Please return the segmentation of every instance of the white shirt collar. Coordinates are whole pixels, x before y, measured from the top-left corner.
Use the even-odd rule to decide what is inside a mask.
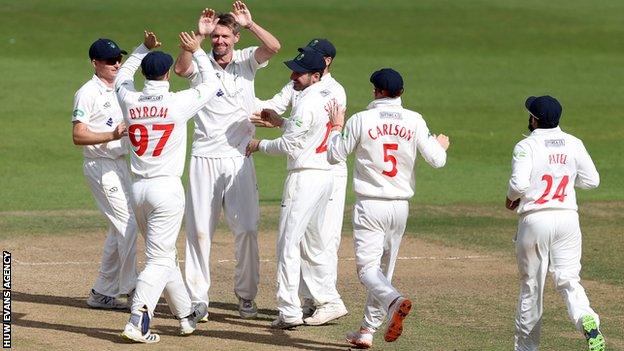
[[[392,98],[386,98],[388,97],[384,98],[376,99],[369,103],[369,104],[366,109],[372,109],[383,106],[402,106],[402,102],[400,97]]]
[[[94,74],[92,78],[92,79],[100,91],[101,92],[110,92],[114,91],[114,87],[110,87],[102,80],[95,74]]]
[[[558,126],[554,128],[538,128],[534,130],[531,134],[532,135],[540,135],[552,133],[557,132],[561,132],[561,130],[559,126]]]
[[[161,93],[165,93],[169,91],[169,81],[165,80],[146,80],[145,83],[144,87],[142,92],[146,95],[153,95]]]

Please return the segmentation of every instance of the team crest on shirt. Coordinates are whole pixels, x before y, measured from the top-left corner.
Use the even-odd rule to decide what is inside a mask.
[[[111,103],[108,101],[102,106],[106,109],[107,109],[111,107]]]
[[[320,93],[322,97],[326,97],[332,93],[328,90],[326,89],[321,91],[320,92]]]
[[[109,127],[113,125],[113,121],[112,117],[109,117],[108,122],[107,120],[106,125],[110,126]]]
[[[219,97],[220,97],[224,96],[224,92],[220,89],[216,92],[216,96]]]
[[[79,109],[75,109],[73,112],[73,117],[80,117],[84,116],[84,112],[83,111]]]

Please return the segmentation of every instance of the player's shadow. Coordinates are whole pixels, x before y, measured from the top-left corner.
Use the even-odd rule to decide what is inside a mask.
[[[87,296],[83,297],[77,297],[59,296],[49,295],[35,294],[16,291],[12,291],[11,298],[12,296],[12,300],[31,303],[36,303],[48,305],[54,305],[71,307],[89,309],[93,309],[86,304]],[[121,312],[126,313],[129,311],[123,310],[108,310],[106,311]]]

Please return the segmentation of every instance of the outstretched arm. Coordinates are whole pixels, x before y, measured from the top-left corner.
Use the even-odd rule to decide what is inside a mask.
[[[216,15],[214,10],[206,8],[202,12],[198,21],[198,28],[197,33],[194,34],[196,38],[200,43],[212,33],[218,22],[218,18]],[[193,57],[191,52],[181,49],[180,53],[176,60],[174,71],[177,75],[185,78],[190,76],[193,72],[192,61]]]
[[[269,32],[253,21],[250,11],[242,1],[236,1],[233,5],[233,10],[231,14],[239,25],[251,31],[254,35],[262,44],[254,53],[254,57],[257,63],[261,64],[267,61],[279,51],[281,47],[281,45],[277,39]]]
[[[146,30],[144,33],[144,42],[136,48],[120,68],[115,80],[115,87],[119,99],[122,100],[128,91],[135,91],[134,82],[134,74],[140,66],[143,59],[151,49],[158,47],[162,44],[154,33]]]

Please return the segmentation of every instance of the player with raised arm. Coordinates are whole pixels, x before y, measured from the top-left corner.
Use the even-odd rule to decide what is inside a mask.
[[[345,199],[348,173],[346,163],[342,162],[331,166],[333,181],[332,194],[328,203],[321,231],[328,233],[334,244],[326,246],[330,252],[328,256],[332,261],[330,275],[308,278],[318,281],[314,286],[322,290],[326,290],[326,286],[334,286],[332,291],[336,291],[338,260],[338,251],[341,240],[343,217],[335,214],[344,212]],[[309,325],[322,325],[347,314],[348,312],[344,303],[339,295],[333,296],[328,296],[326,301],[315,301],[313,295],[320,296],[310,292],[306,282],[302,279],[300,286],[300,293],[303,297],[303,312],[304,322]],[[257,100],[258,108],[262,111],[255,113],[250,119],[256,126],[269,127],[279,127],[285,121],[281,118],[273,118],[274,125],[268,117],[273,111],[281,116],[288,107],[296,106],[300,93],[292,87],[294,83],[291,79],[282,89],[270,99],[265,101]],[[330,68],[336,55],[336,50],[333,44],[327,39],[312,39],[306,47],[299,48],[300,52],[313,50],[322,54],[326,64],[321,81],[325,86],[324,93],[336,99],[339,104],[346,107],[346,94],[343,86],[331,76]],[[301,274],[309,274],[310,270],[304,270]],[[327,127],[328,131],[330,127],[328,123]]]
[[[245,149],[255,130],[248,117],[254,112],[255,104],[254,78],[257,70],[268,65],[268,60],[280,50],[279,40],[251,19],[251,13],[243,2],[236,0],[231,13],[218,15],[219,22],[214,30],[206,30],[205,25],[206,10],[202,13],[198,25],[198,38],[211,37],[212,49],[209,58],[215,72],[210,78],[216,80],[219,87],[214,96],[201,110],[196,118],[189,169],[189,186],[187,194],[185,278],[193,303],[209,303],[210,273],[210,253],[212,240],[222,208],[229,227],[235,236],[236,262],[234,281],[234,291],[239,301],[239,315],[244,318],[254,318],[258,314],[254,300],[258,292],[259,276],[259,255],[257,238],[259,215],[259,203],[256,176],[252,158],[245,157]],[[202,82],[196,64],[192,63],[188,52],[182,50],[175,65],[176,74],[189,78],[192,87]],[[240,50],[234,50],[235,44],[240,40],[240,28],[248,29],[262,44],[258,47],[250,47]]]
[[[185,202],[183,189],[180,178],[183,173],[186,149],[186,124],[208,100],[213,98],[217,88],[213,76],[214,72],[205,53],[200,46],[200,41],[187,33],[180,33],[180,47],[192,53],[204,81],[194,88],[174,93],[169,91],[169,71],[174,59],[168,54],[158,51],[148,52],[161,45],[153,33],[146,31],[144,43],[138,46],[121,68],[115,83],[118,98],[128,129],[129,138],[132,144],[131,155],[131,169],[136,179],[132,185],[134,211],[139,227],[145,238],[146,262],[144,270],[139,275],[136,291],[131,308],[131,316],[122,333],[123,338],[142,343],[154,343],[160,340],[159,335],[150,333],[149,326],[160,296],[163,291],[173,314],[180,319],[180,335],[188,335],[195,330],[197,321],[207,315],[207,306],[203,303],[192,305],[178,265],[175,245],[183,218]],[[135,91],[133,75],[140,66],[146,79],[143,91]],[[212,26],[216,25],[216,18],[211,11]]]
[[[137,275],[136,262],[136,238],[137,226],[130,202],[130,175],[125,157],[127,151],[125,134],[126,126],[123,122],[123,116],[114,92],[114,81],[126,51],[120,49],[116,43],[109,39],[98,39],[90,46],[89,55],[96,74],[76,92],[74,99],[72,136],[75,145],[82,145],[84,157],[83,172],[99,209],[105,215],[108,222],[108,231],[104,245],[99,273],[86,302],[90,307],[108,309],[126,309],[128,305],[118,301],[117,296],[124,294],[131,296],[136,284]]]
[[[510,210],[517,210],[520,217],[515,239],[517,260],[520,279],[520,287],[515,324],[515,351],[534,351],[539,347],[543,306],[543,293],[547,272],[552,272],[556,289],[564,297],[570,319],[585,336],[590,351],[605,351],[605,340],[599,329],[600,323],[599,317],[591,307],[584,289],[580,284],[581,254],[582,239],[578,215],[575,188],[588,189],[596,188],[600,181],[599,175],[591,158],[581,140],[561,130],[559,124],[562,108],[559,102],[551,96],[530,97],[524,102],[529,114],[529,125],[530,135],[516,144],[513,151],[512,168],[505,206]]]
[[[443,167],[446,161],[446,152],[450,141],[445,135],[431,136],[422,115],[402,107],[403,80],[400,74],[393,69],[385,68],[373,73],[370,79],[374,86],[374,100],[368,105],[367,110],[354,114],[344,126],[344,109],[333,101],[328,107],[332,129],[329,139],[327,156],[330,163],[344,162],[350,153],[355,153],[354,178],[354,189],[356,196],[353,219],[355,251],[358,276],[368,293],[363,320],[359,330],[347,334],[347,341],[352,345],[363,348],[372,347],[373,334],[383,323],[384,317],[388,316],[384,339],[388,342],[393,342],[401,335],[403,320],[411,310],[411,301],[396,290],[391,283],[393,273],[409,211],[409,199],[414,195],[415,183],[414,166],[419,151],[427,163],[436,168]],[[341,136],[343,125],[345,129]]]
[[[285,329],[304,324],[299,291],[300,280],[304,279],[312,294],[317,294],[314,299],[320,301],[331,301],[332,297],[339,295],[331,283],[323,289],[313,286],[319,283],[311,277],[331,277],[333,261],[328,256],[331,251],[327,247],[334,244],[328,232],[321,231],[327,203],[331,194],[333,181],[326,155],[326,148],[328,115],[324,107],[332,96],[325,93],[325,86],[320,83],[322,73],[325,68],[325,62],[321,54],[315,51],[305,51],[285,63],[292,71],[291,77],[294,89],[300,92],[299,101],[294,105],[290,118],[284,123],[282,136],[272,140],[260,140],[252,139],[247,148],[248,154],[258,151],[276,155],[286,155],[288,174],[284,186],[281,207],[277,243],[277,294],[279,317],[271,323],[273,328]],[[269,118],[280,118],[275,114]]]

